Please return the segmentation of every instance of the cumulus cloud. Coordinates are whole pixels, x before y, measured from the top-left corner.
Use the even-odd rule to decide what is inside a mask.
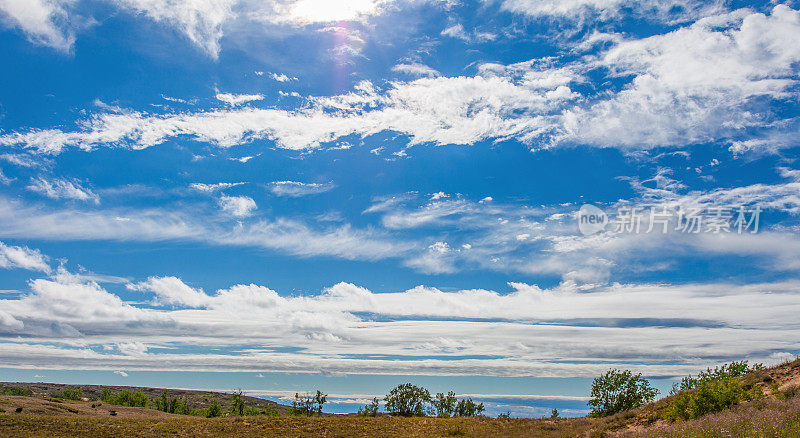
[[[272,193],[277,196],[295,197],[299,197],[322,193],[332,190],[336,186],[331,183],[307,183],[291,181],[277,181],[270,184],[269,188]]]
[[[173,277],[151,277],[146,281],[127,285],[128,289],[139,291],[148,291],[153,292],[156,296],[156,305],[160,304],[177,305],[191,307],[201,307],[205,305],[209,302],[209,297],[201,290],[190,287],[177,278]]]
[[[748,284],[725,283],[683,284],[617,284],[586,289],[568,281],[548,290],[522,283],[509,283],[510,291],[471,289],[447,292],[423,285],[406,291],[377,293],[350,283],[338,283],[313,296],[283,296],[265,286],[240,284],[206,295],[175,277],[153,277],[129,287],[157,294],[160,308],[140,308],[91,283],[75,283],[66,278],[32,281],[30,294],[0,301],[1,334],[7,341],[0,363],[4,366],[34,366],[44,368],[79,367],[137,370],[317,371],[356,373],[391,373],[397,365],[394,361],[373,359],[374,355],[402,355],[405,372],[425,374],[524,376],[594,376],[612,363],[661,376],[681,375],[697,367],[730,358],[763,358],[775,352],[796,350],[799,328],[792,317],[800,310],[797,281]],[[71,340],[57,340],[79,336],[85,345],[109,345],[105,352],[75,348]],[[213,351],[220,347],[237,352],[234,361],[229,354]],[[34,341],[48,338],[46,345]]]

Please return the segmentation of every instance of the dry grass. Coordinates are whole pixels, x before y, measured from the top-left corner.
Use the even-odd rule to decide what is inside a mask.
[[[91,402],[59,402],[39,397],[0,397],[0,436],[49,436],[147,437],[166,436],[184,437],[253,436],[334,437],[566,437],[646,436],[669,437],[800,437],[800,360],[752,374],[744,378],[744,385],[761,385],[766,395],[761,399],[734,407],[729,410],[690,421],[668,422],[662,419],[673,397],[666,398],[639,409],[604,418],[535,419],[455,418],[400,418],[385,416],[370,418],[351,416],[330,416],[318,418],[292,417],[234,417],[209,419],[168,414],[150,409],[113,406]],[[194,394],[204,400],[222,395]]]

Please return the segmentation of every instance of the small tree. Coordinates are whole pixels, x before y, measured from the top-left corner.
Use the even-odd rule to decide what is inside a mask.
[[[222,413],[222,408],[215,399],[206,409],[205,412],[205,417],[210,418],[219,417]]]
[[[448,417],[452,416],[455,412],[457,401],[454,391],[450,391],[446,395],[442,393],[437,393],[435,399],[433,399],[432,404],[435,410],[438,417]]]
[[[245,413],[245,401],[242,390],[238,389],[239,390],[234,391],[232,395],[231,404],[231,413],[234,415],[243,416]]]
[[[424,388],[408,383],[399,385],[390,391],[388,395],[384,398],[386,410],[392,414],[409,417],[414,416],[426,416],[427,404],[431,402],[431,397],[429,391]]]
[[[605,416],[640,407],[654,400],[658,392],[648,381],[639,374],[635,375],[629,370],[622,371],[613,369],[593,380],[591,391],[591,399],[587,404],[593,408],[590,415],[598,417]]]
[[[468,399],[463,399],[458,402],[455,408],[455,416],[462,417],[472,417],[480,415],[484,412],[485,408],[483,403],[477,404],[474,403],[471,398],[466,398]]]
[[[364,416],[376,417],[379,409],[380,401],[377,397],[374,397],[371,403],[360,408],[357,415]]]
[[[551,412],[550,418],[552,419],[556,419],[560,418],[560,415],[557,409],[555,408],[553,408]]]
[[[308,416],[313,415],[321,415],[323,406],[326,402],[327,398],[327,394],[322,393],[321,391],[317,390],[315,395],[312,396],[307,394],[301,397],[298,392],[295,395],[295,399],[292,405],[292,413],[298,415],[304,415]]]

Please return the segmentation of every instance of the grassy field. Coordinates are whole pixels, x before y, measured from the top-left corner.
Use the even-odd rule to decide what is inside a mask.
[[[0,436],[143,436],[208,437],[241,436],[342,437],[438,437],[459,436],[482,437],[639,437],[800,437],[800,391],[786,391],[800,386],[800,360],[757,372],[742,379],[745,384],[762,388],[765,394],[758,399],[737,405],[730,409],[689,421],[666,421],[665,414],[674,397],[666,397],[642,408],[602,418],[541,419],[463,418],[403,418],[384,415],[376,417],[343,416],[299,417],[282,415],[277,417],[259,416],[204,418],[170,414],[145,408],[123,407],[92,401],[65,401],[34,394],[30,396],[0,396]],[[225,400],[226,394],[210,395],[200,392],[194,394],[178,393],[198,401]]]

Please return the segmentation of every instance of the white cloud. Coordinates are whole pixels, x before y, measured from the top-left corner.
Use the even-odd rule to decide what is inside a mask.
[[[508,77],[490,76],[484,77],[422,78],[411,82],[391,84],[391,88],[380,94],[370,82],[360,83],[354,92],[335,97],[311,98],[311,107],[292,111],[246,108],[182,114],[150,115],[138,112],[108,113],[98,114],[84,124],[86,130],[69,132],[52,129],[0,135],[0,145],[22,145],[42,153],[57,154],[67,147],[78,147],[87,151],[99,146],[120,145],[141,149],[162,143],[173,137],[184,135],[225,148],[263,138],[274,140],[279,147],[298,150],[318,148],[320,144],[353,134],[366,136],[385,131],[395,131],[409,136],[411,145],[424,143],[445,144],[469,144],[486,139],[517,138],[526,142],[553,129],[552,118],[561,105],[577,96],[563,83],[547,90],[536,75],[529,75],[534,82],[525,79],[520,85]]]
[[[49,273],[51,268],[48,262],[48,257],[44,255],[37,249],[32,249],[25,246],[10,246],[0,241],[0,267],[5,269],[18,268],[41,271]]]
[[[564,19],[579,21],[594,17],[600,20],[606,20],[621,17],[626,10],[639,17],[651,20],[663,21],[692,19],[720,11],[721,7],[715,2],[705,2],[690,0],[672,0],[668,1],[644,0],[625,1],[621,0],[502,0],[501,6],[504,10],[537,18]]]
[[[639,149],[657,146],[676,146],[735,138],[749,128],[769,127],[770,114],[759,103],[765,98],[780,100],[788,98],[796,81],[800,50],[793,46],[786,46],[783,42],[800,38],[800,13],[778,4],[769,15],[742,10],[727,15],[710,17],[667,34],[623,42],[606,52],[598,63],[618,76],[633,75],[634,79],[626,88],[609,99],[585,107],[566,111],[564,120],[565,138],[576,143]]]
[[[98,196],[90,189],[83,187],[78,181],[62,179],[48,180],[41,177],[31,179],[31,183],[27,188],[32,191],[39,193],[51,199],[70,199],[84,201],[89,201],[99,205],[100,200]]]
[[[436,70],[426,65],[419,63],[407,63],[405,64],[398,64],[392,67],[392,71],[406,74],[410,76],[417,77],[435,77],[440,76],[440,73]]]
[[[115,374],[117,374],[123,377],[127,377],[130,375],[127,372],[119,370],[115,370],[114,373]]]
[[[152,291],[156,296],[156,304],[177,305],[191,307],[200,307],[204,306],[210,302],[210,297],[201,290],[190,287],[177,278],[173,277],[149,277],[147,281],[128,285],[128,289],[139,291]]]
[[[412,249],[414,244],[403,240],[391,239],[384,233],[374,230],[355,229],[346,224],[319,230],[301,221],[279,218],[269,221],[251,221],[231,228],[223,218],[214,217],[199,208],[184,210],[174,208],[134,210],[128,209],[104,209],[89,211],[69,209],[53,209],[42,206],[30,205],[0,197],[0,237],[30,239],[45,239],[61,241],[82,240],[107,240],[148,242],[181,241],[200,242],[204,244],[272,249],[303,257],[324,255],[353,260],[373,260],[400,257]]]
[[[296,77],[290,77],[284,74],[270,73],[269,74],[270,78],[271,78],[276,81],[281,82],[297,81],[299,79]]]
[[[75,38],[72,31],[56,24],[56,22],[66,20],[67,14],[65,7],[69,5],[70,1],[24,0],[0,0],[0,19],[15,27],[20,28],[28,37],[33,42],[66,51],[71,48]]]
[[[638,150],[659,146],[676,147],[715,141],[729,142],[736,150],[778,148],[793,144],[795,125],[768,110],[767,102],[792,104],[800,52],[783,43],[800,38],[800,13],[780,4],[768,16],[745,9],[709,17],[671,32],[642,39],[620,41],[604,52],[559,65],[556,59],[543,59],[508,65],[480,63],[477,77],[422,77],[414,80],[391,82],[383,90],[364,80],[349,93],[331,97],[306,97],[296,110],[244,108],[155,115],[130,110],[95,114],[75,131],[50,129],[0,134],[0,145],[21,146],[43,153],[54,154],[69,146],[88,150],[103,146],[125,146],[136,149],[150,147],[181,135],[225,148],[259,139],[273,140],[278,147],[297,150],[313,149],[351,135],[364,137],[387,131],[408,136],[408,146],[423,144],[473,144],[480,141],[514,139],[538,148],[575,144]],[[576,92],[589,74],[604,73],[608,82],[619,81],[626,85],[583,95]],[[767,141],[777,135],[789,136],[771,147]]]
[[[198,300],[200,292],[185,285],[180,279],[152,277],[139,285],[144,289],[154,286],[160,297],[171,297],[180,309],[139,308],[91,283],[72,283],[68,279],[31,281],[31,293],[14,299],[0,300],[0,323],[8,333],[0,365],[48,369],[85,367],[116,370],[318,371],[356,373],[394,373],[398,363],[359,355],[400,355],[407,374],[530,376],[594,376],[612,364],[660,376],[680,375],[727,358],[768,358],[776,351],[796,351],[800,327],[793,317],[800,309],[797,280],[758,284],[715,283],[672,285],[634,284],[581,288],[570,281],[549,289],[513,282],[508,292],[474,289],[446,292],[423,285],[406,291],[376,293],[349,283],[338,283],[313,296],[283,296],[261,285],[235,285]],[[91,345],[111,346],[104,352],[79,347]],[[213,350],[225,346],[224,354]]]
[[[440,34],[443,35],[462,40],[469,43],[480,43],[490,41],[497,39],[497,35],[487,32],[474,31],[472,32],[467,32],[462,24],[458,23],[444,29]]]
[[[257,206],[255,202],[252,198],[245,196],[227,196],[223,195],[218,200],[219,205],[223,210],[236,217],[243,218],[252,215],[254,210],[256,210]]]
[[[277,196],[295,197],[299,197],[323,193],[331,190],[336,186],[331,183],[307,183],[291,181],[278,181],[270,183],[269,188],[272,193]]]
[[[195,0],[191,1],[169,0],[110,0],[111,2],[124,9],[142,14],[155,21],[164,23],[174,27],[184,34],[194,43],[215,59],[218,55],[220,50],[219,41],[223,35],[223,25],[236,16],[233,9],[240,0]]]
[[[219,183],[208,184],[204,183],[194,183],[190,184],[190,187],[201,192],[208,193],[213,193],[217,191],[223,190],[234,187],[246,184],[243,182],[230,183],[224,182]]]
[[[237,106],[246,103],[254,101],[263,100],[264,96],[261,94],[241,94],[221,93],[217,93],[215,96],[217,100],[224,102],[231,106]]]

